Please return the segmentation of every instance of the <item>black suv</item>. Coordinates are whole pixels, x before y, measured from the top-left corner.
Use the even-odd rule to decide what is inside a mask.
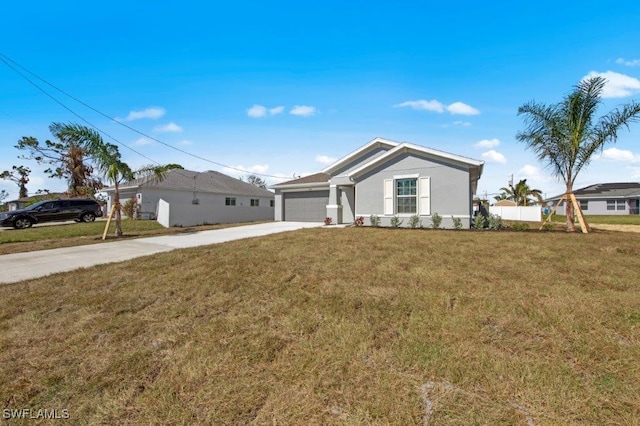
[[[77,222],[89,222],[94,221],[96,217],[101,217],[103,214],[100,204],[96,201],[92,199],[62,199],[58,200],[51,200],[41,201],[31,205],[24,209],[16,210],[0,213],[0,226],[6,227],[11,226],[17,229],[30,228],[33,224],[45,222],[74,220]]]

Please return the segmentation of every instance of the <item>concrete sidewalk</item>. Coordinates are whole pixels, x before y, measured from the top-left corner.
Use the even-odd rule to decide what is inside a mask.
[[[256,237],[306,228],[322,227],[323,223],[287,222],[271,222],[266,223],[213,230],[184,234],[176,234],[111,242],[5,255],[0,256],[0,284],[7,284],[40,277],[55,273],[90,267],[96,265],[124,261],[161,252],[166,252],[177,249],[216,244],[240,239]]]

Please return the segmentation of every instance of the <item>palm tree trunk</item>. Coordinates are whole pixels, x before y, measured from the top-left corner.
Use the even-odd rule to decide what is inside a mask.
[[[572,187],[567,186],[567,189],[565,195],[565,212],[566,218],[567,232],[575,232],[576,230],[574,222],[575,217],[574,214],[574,209],[573,204],[569,196],[572,192]]]
[[[115,214],[115,220],[116,224],[115,231],[115,236],[120,237],[123,235],[121,219],[120,199],[119,190],[119,186],[117,180],[115,182],[114,198]]]

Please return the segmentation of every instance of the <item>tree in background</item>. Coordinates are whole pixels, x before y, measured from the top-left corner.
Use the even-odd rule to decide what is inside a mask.
[[[88,127],[75,124],[67,124],[59,127],[59,133],[66,140],[73,140],[82,145],[85,149],[86,154],[93,162],[97,171],[105,178],[114,185],[114,197],[113,202],[116,226],[115,236],[120,238],[123,234],[119,187],[120,183],[142,176],[158,180],[162,180],[167,170],[168,165],[153,166],[146,166],[134,172],[127,163],[123,162],[118,147],[103,140],[99,132]],[[181,166],[175,164],[171,166]]]
[[[17,184],[19,188],[19,198],[24,198],[28,196],[28,192],[26,186],[29,181],[29,175],[31,171],[28,167],[22,166],[13,166],[11,170],[7,170],[0,173],[0,179],[9,180]]]
[[[71,196],[92,196],[103,187],[102,181],[94,175],[94,170],[90,162],[90,157],[84,140],[78,139],[78,135],[68,132],[69,125],[54,122],[48,128],[57,141],[46,140],[43,145],[35,137],[23,137],[16,146],[17,149],[28,151],[30,155],[21,158],[36,160],[40,164],[47,164],[52,166],[45,170],[49,177],[67,180],[68,191]]]
[[[526,184],[526,179],[522,179],[514,186],[510,183],[508,187],[499,188],[504,193],[500,194],[505,196],[507,200],[511,200],[515,202],[517,206],[524,206],[538,204],[543,204],[542,192],[537,189],[532,189]]]
[[[244,180],[246,179],[246,182],[260,188],[266,189],[267,186],[266,181],[258,176],[252,174],[252,175],[247,176]]]
[[[521,106],[518,110],[518,115],[524,116],[525,130],[517,134],[517,139],[525,144],[536,153],[539,160],[548,163],[554,175],[562,180],[566,187],[566,196],[572,195],[576,178],[583,168],[588,165],[594,154],[606,144],[616,142],[619,130],[640,118],[640,104],[635,102],[623,105],[620,109],[616,109],[597,119],[595,115],[601,103],[601,99],[606,80],[601,77],[593,77],[582,81],[558,104],[546,105],[532,101]],[[575,231],[573,205],[569,202],[565,202],[567,231]]]

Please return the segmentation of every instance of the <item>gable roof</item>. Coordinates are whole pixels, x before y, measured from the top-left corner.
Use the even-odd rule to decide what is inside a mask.
[[[640,183],[599,183],[582,188],[574,191],[574,196],[582,198],[615,198],[638,197],[640,196]],[[548,199],[551,200],[556,200],[561,198],[565,194],[561,194]]]
[[[399,144],[392,149],[355,169],[348,172],[346,176],[355,177],[364,173],[372,168],[397,156],[403,153],[412,152],[426,155],[427,156],[441,158],[453,162],[473,167],[478,168],[478,180],[482,172],[484,161],[476,160],[466,157],[413,144],[404,142]]]
[[[324,173],[331,174],[345,165],[367,152],[377,148],[382,147],[389,149],[396,147],[400,143],[379,137],[376,137],[368,143],[354,151],[339,159],[321,171]]]
[[[181,169],[172,169],[167,172],[164,179],[159,181],[147,177],[135,179],[120,185],[120,189],[142,189],[147,188],[189,191],[246,196],[253,196],[270,197],[274,194],[267,190],[221,173],[216,171],[211,171],[199,172]],[[105,191],[114,191],[114,186],[105,189]]]

